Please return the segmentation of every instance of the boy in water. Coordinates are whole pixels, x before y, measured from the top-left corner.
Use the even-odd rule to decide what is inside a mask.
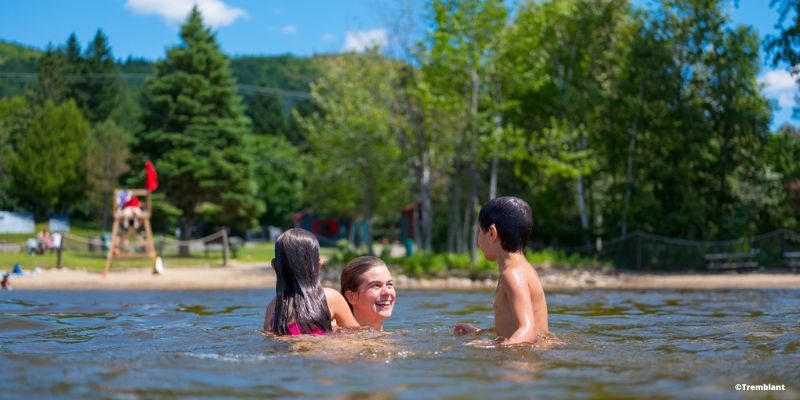
[[[538,274],[525,258],[524,248],[529,239],[532,228],[532,213],[528,203],[516,197],[499,197],[488,202],[481,208],[478,221],[480,226],[477,243],[487,260],[497,261],[500,274],[494,298],[495,327],[486,330],[493,329],[505,345],[512,345],[522,343],[534,343],[540,335],[548,333],[548,313],[544,292]],[[454,326],[454,334],[459,336],[482,331],[470,324],[459,323]]]

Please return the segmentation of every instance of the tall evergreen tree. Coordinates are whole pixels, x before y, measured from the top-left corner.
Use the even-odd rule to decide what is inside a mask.
[[[118,106],[121,87],[121,76],[114,60],[108,40],[103,31],[99,29],[85,50],[83,62],[84,66],[84,75],[78,85],[80,96],[76,99],[90,122],[95,123],[103,121],[109,118],[114,110]]]
[[[183,239],[189,238],[195,221],[202,216],[205,222],[244,227],[252,225],[263,208],[254,195],[255,185],[251,177],[251,162],[244,148],[244,138],[249,128],[249,122],[237,93],[228,58],[221,51],[212,32],[204,26],[200,12],[194,7],[180,31],[181,44],[168,49],[166,59],[157,62],[155,76],[147,82],[143,95],[143,132],[139,135],[136,150],[140,157],[152,159],[159,173],[160,190],[164,191],[169,202],[182,211],[181,222]]]
[[[32,91],[34,102],[37,104],[43,104],[48,99],[54,102],[59,102],[67,96],[64,78],[64,72],[65,62],[63,52],[57,47],[50,44],[37,62],[37,69],[38,77],[37,82]]]

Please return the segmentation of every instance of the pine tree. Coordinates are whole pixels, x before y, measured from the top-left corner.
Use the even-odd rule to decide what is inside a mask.
[[[48,99],[54,102],[60,102],[67,96],[64,79],[64,54],[59,48],[50,44],[46,49],[44,53],[37,62],[37,69],[38,77],[37,82],[33,89],[33,97],[35,104],[41,105]]]
[[[159,191],[163,190],[169,202],[182,211],[181,230],[183,239],[190,237],[193,224],[199,217],[209,223],[247,227],[253,224],[263,207],[254,196],[255,185],[251,177],[251,163],[243,144],[249,123],[236,90],[228,59],[221,51],[212,32],[204,26],[200,12],[194,7],[180,32],[182,43],[168,50],[166,59],[156,63],[156,76],[147,82],[143,95],[143,132],[139,135],[136,150],[142,161],[145,156],[153,161],[159,173]]]
[[[81,89],[85,79],[85,62],[83,58],[80,44],[74,32],[68,37],[65,47],[63,49],[63,65],[61,71],[64,84],[65,94],[65,100],[70,98],[74,99],[77,105],[81,108],[85,115],[85,109],[82,105],[87,103],[87,93]]]
[[[93,123],[102,122],[109,118],[118,104],[121,90],[121,78],[110,48],[108,40],[102,30],[98,30],[86,49],[83,61],[85,75],[83,80],[79,82],[79,90],[81,95],[78,101],[88,120]]]

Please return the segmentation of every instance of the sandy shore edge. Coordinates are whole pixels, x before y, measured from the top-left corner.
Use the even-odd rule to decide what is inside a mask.
[[[98,272],[68,269],[51,269],[43,270],[35,276],[13,277],[11,281],[13,290],[224,290],[272,288],[275,284],[275,275],[268,263],[243,263],[233,262],[229,267],[183,267],[167,268],[163,274],[155,275],[148,270],[138,269],[115,271],[105,276]],[[691,290],[728,289],[800,289],[800,274],[745,273],[707,274],[605,274],[591,271],[563,270],[550,269],[539,272],[546,291],[588,289],[682,289]],[[493,280],[474,281],[464,278],[418,279],[395,275],[396,285],[399,289],[449,289],[478,290],[493,289],[497,283]],[[326,286],[337,287],[339,282],[325,281]]]

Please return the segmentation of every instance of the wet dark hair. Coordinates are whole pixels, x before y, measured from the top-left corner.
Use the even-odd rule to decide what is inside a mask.
[[[332,331],[330,313],[324,291],[319,280],[319,243],[313,234],[303,229],[293,228],[283,233],[277,238],[275,248],[275,257],[272,261],[272,265],[276,273],[276,295],[275,306],[271,326],[272,332],[279,335],[285,335],[289,333],[288,326],[291,320],[297,325],[302,333],[309,333],[317,329],[327,332]]]
[[[372,268],[386,265],[380,258],[372,256],[363,256],[354,259],[347,263],[341,274],[340,281],[341,294],[347,298],[345,294],[346,291],[358,292],[357,291],[362,282],[362,275]],[[352,312],[352,305],[347,301],[348,305]]]
[[[494,198],[488,202],[481,208],[478,220],[482,231],[487,232],[492,225],[496,227],[501,243],[501,247],[508,252],[518,252],[523,251],[530,237],[532,226],[532,212],[530,207],[524,200],[511,196]]]

